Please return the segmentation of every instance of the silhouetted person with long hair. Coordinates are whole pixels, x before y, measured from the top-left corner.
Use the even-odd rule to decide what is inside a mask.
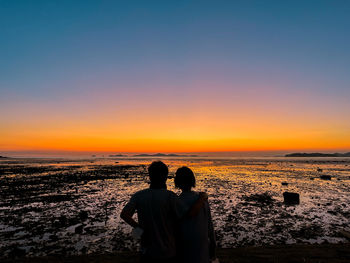
[[[201,209],[207,199],[207,195],[203,193],[190,209],[185,208],[175,193],[166,189],[166,182],[168,175],[168,168],[162,161],[155,161],[148,167],[148,171],[151,183],[149,188],[137,192],[133,195],[128,203],[121,212],[121,218],[134,228],[140,228],[144,231],[141,237],[141,262],[146,263],[175,262],[177,253],[176,248],[176,240],[175,236],[178,223],[185,218],[195,216]],[[138,217],[138,223],[132,217],[136,210]]]
[[[185,263],[209,263],[211,259],[215,259],[216,255],[215,251],[216,249],[216,244],[212,220],[208,202],[205,202],[197,215],[193,217],[182,220],[180,224],[179,238],[180,262]],[[192,189],[196,184],[194,173],[187,167],[181,167],[176,171],[175,184],[176,188],[181,188],[182,192],[179,197],[188,210],[199,198],[199,193],[192,191]]]

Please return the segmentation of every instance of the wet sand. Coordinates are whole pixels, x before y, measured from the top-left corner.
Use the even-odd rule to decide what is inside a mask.
[[[135,191],[148,187],[146,167],[153,159],[96,158],[75,160],[63,159],[9,159],[0,161],[0,257],[9,257],[15,255],[31,257],[52,256],[69,256],[100,253],[104,254],[137,251],[139,245],[130,235],[131,229],[119,217],[120,210]],[[193,169],[197,177],[197,190],[208,192],[218,244],[219,248],[263,247],[272,245],[346,243],[347,239],[340,232],[350,227],[350,159],[326,158],[293,160],[284,158],[266,159],[178,159],[165,159],[170,168],[170,176],[179,166],[186,165]],[[300,205],[288,206],[283,203],[283,191],[300,193]],[[173,186],[173,179],[168,179],[169,189],[176,191]],[[320,179],[322,175],[330,176],[331,180]]]
[[[303,263],[346,263],[350,262],[350,243],[345,244],[335,244],[313,245],[294,245],[284,246],[262,247],[251,247],[231,249],[219,249],[217,254],[221,263]],[[99,254],[63,257],[61,256],[51,257],[23,258],[9,259],[2,262],[7,263],[12,262],[35,263],[42,263],[46,262],[51,263],[59,263],[64,262],[71,263],[75,262],[88,263],[95,263],[99,262],[108,263],[137,263],[139,259],[137,254],[132,252],[120,252],[122,253],[106,254]]]

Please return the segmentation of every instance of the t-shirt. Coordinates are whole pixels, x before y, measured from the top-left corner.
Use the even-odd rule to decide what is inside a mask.
[[[176,255],[176,242],[175,238],[177,223],[184,215],[186,211],[185,208],[175,193],[166,189],[153,189],[149,188],[135,193],[127,204],[124,209],[131,211],[137,211],[139,225],[144,231],[144,232],[141,238],[141,252],[146,255],[155,258],[163,259],[173,257]]]

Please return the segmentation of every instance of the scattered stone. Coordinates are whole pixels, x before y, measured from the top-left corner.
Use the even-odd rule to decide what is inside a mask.
[[[61,215],[63,216],[60,216],[58,220],[59,220],[60,225],[63,227],[67,225],[67,217],[65,215]]]
[[[284,192],[283,195],[284,199],[284,203],[288,205],[293,205],[300,204],[300,195],[298,193],[288,192]]]
[[[317,168],[317,172],[323,172],[323,169],[319,168]]]
[[[331,176],[329,175],[322,175],[321,174],[320,179],[325,180],[331,180]]]
[[[54,241],[58,241],[59,238],[57,237],[58,236],[53,234],[49,236],[49,238],[50,240],[56,242]]]
[[[287,182],[283,182],[281,183],[283,186],[287,186],[289,184]]]
[[[82,225],[80,225],[76,227],[74,231],[76,235],[77,234],[82,234],[84,226]]]
[[[88,219],[88,212],[83,210],[82,209],[79,213],[79,217],[81,221],[86,221],[84,220]]]

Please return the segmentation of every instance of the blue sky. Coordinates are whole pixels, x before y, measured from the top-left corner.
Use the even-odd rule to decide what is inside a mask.
[[[46,110],[65,119],[73,109],[86,111],[87,104],[91,105],[99,93],[99,100],[95,107],[110,103],[109,99],[116,94],[124,94],[123,100],[117,100],[117,104],[127,104],[129,98],[140,97],[131,103],[139,104],[145,94],[168,99],[181,100],[186,94],[203,107],[207,97],[215,97],[212,105],[218,105],[228,97],[239,94],[243,102],[257,101],[262,93],[271,95],[271,101],[261,100],[259,104],[269,114],[280,109],[285,112],[296,109],[298,118],[305,112],[324,114],[331,112],[341,124],[345,122],[350,110],[347,102],[350,97],[350,54],[349,50],[350,42],[350,1],[331,1],[10,1],[0,0],[0,93],[1,111],[13,112],[2,119],[5,125],[12,118],[20,122],[28,109],[45,109],[48,100],[53,107]],[[183,100],[183,106],[191,109],[192,100]],[[169,108],[179,107],[180,103],[170,102]],[[238,109],[227,107],[225,111],[233,111]],[[283,104],[289,105],[283,110]],[[218,92],[213,95],[213,88]],[[279,99],[281,103],[274,104]]]

